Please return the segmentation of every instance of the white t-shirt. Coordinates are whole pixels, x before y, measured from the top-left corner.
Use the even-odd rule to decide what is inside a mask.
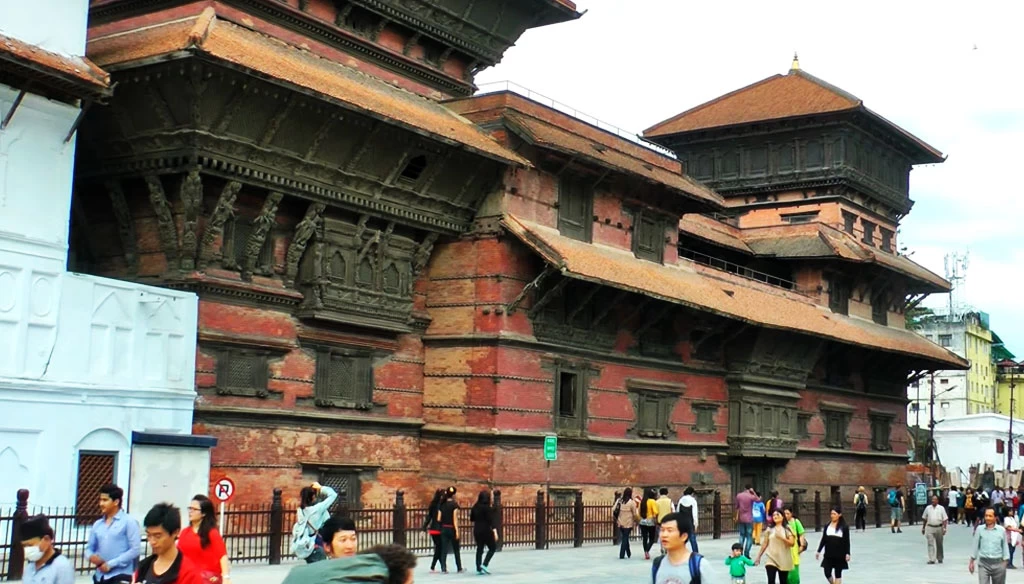
[[[654,584],[690,584],[692,577],[689,566],[689,559],[678,565],[672,565],[667,556],[661,562],[656,573]],[[707,583],[712,582],[708,579],[713,575],[708,567],[708,559],[702,557],[699,564],[699,570],[702,582]]]

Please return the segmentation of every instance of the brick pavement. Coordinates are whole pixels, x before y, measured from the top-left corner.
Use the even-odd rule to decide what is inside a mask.
[[[429,574],[429,558],[421,558],[416,570],[416,580],[418,584],[472,582],[495,584],[582,583],[593,584],[643,584],[649,581],[650,562],[644,561],[635,541],[633,559],[619,561],[616,548],[611,545],[594,545],[576,549],[568,547],[545,550],[508,550],[497,554],[492,562],[492,576],[477,576],[474,567],[474,550],[464,550],[463,559],[467,574]],[[971,530],[963,526],[952,526],[946,540],[946,557],[943,565],[927,565],[926,544],[919,525],[905,528],[903,534],[891,535],[887,529],[870,529],[865,533],[853,533],[851,569],[844,577],[844,584],[873,584],[887,580],[904,584],[965,584],[978,581],[966,571]],[[239,565],[233,569],[233,584],[279,584],[294,564],[281,566]],[[728,583],[724,560],[733,539],[701,540],[701,550],[713,567],[717,578],[704,584]],[[824,578],[813,555],[820,534],[809,533],[810,550],[803,555],[802,582],[807,583],[824,583]],[[766,584],[764,568],[750,568],[747,584]],[[1024,569],[1009,571],[1008,584],[1024,584]],[[88,578],[79,578],[77,584],[88,584]],[[1014,562],[1020,567],[1022,560],[1019,556]]]

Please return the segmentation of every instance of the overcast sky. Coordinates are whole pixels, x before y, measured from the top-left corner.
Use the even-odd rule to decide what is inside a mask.
[[[990,314],[992,326],[1021,360],[1024,354],[1024,187],[1016,172],[1024,163],[1024,1],[942,3],[896,0],[835,4],[816,2],[699,2],[676,0],[577,0],[579,10],[588,10],[579,20],[526,32],[498,66],[480,73],[477,84],[510,80],[607,122],[634,132],[735,89],[789,69],[793,53],[798,52],[802,69],[861,98],[865,105],[947,154],[945,163],[917,167],[911,174],[912,213],[903,221],[900,244],[909,247],[914,260],[942,275],[947,252],[970,253],[966,281],[960,288],[964,303]],[[946,294],[928,298],[926,306],[946,306]]]

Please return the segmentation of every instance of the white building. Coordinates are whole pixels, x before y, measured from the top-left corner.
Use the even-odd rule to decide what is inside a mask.
[[[1013,441],[1009,440],[1010,418],[1004,415],[991,413],[982,413],[953,418],[947,418],[936,424],[934,437],[939,460],[944,467],[952,472],[953,468],[959,468],[965,477],[972,465],[991,464],[996,471],[1006,469],[1008,451],[1012,451],[1011,471],[1024,469],[1024,420],[1013,419]]]
[[[35,505],[74,505],[79,493],[92,506],[99,486],[111,480],[129,486],[132,431],[190,434],[192,420],[196,339],[197,298],[190,294],[66,272],[76,128],[82,105],[101,98],[110,91],[106,74],[80,56],[85,52],[88,1],[84,0],[36,0],[32,2],[0,2],[0,201],[0,499],[0,505],[14,502],[17,489],[28,488]]]

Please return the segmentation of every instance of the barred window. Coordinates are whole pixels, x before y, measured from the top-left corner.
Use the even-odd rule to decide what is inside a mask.
[[[79,452],[76,494],[76,522],[80,525],[88,525],[94,522],[101,514],[99,506],[99,491],[101,487],[115,482],[115,477],[117,453],[103,452]]]
[[[217,390],[219,394],[264,397],[268,395],[267,387],[268,377],[268,353],[255,350],[230,348],[218,351],[216,377]]]
[[[344,349],[322,348],[317,353],[317,365],[315,383],[315,403],[319,406],[326,406],[360,408],[369,408],[372,404],[372,393],[373,387],[371,358],[369,354]]]

